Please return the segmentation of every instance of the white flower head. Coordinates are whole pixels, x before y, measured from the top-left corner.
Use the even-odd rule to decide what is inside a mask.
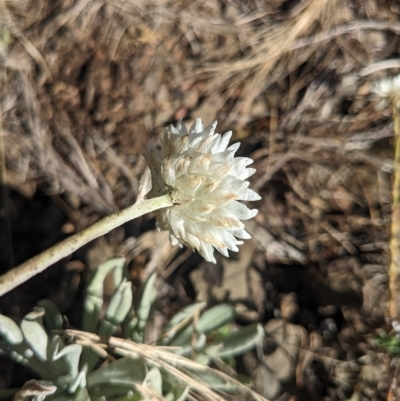
[[[383,99],[387,100],[391,100],[396,97],[400,97],[400,75],[397,76],[383,79],[377,82],[372,89],[373,94],[374,93]]]
[[[174,193],[175,205],[155,212],[159,229],[169,230],[172,245],[181,244],[196,250],[208,261],[215,263],[214,248],[225,256],[229,257],[228,250],[238,251],[237,245],[244,243],[238,239],[247,239],[251,237],[245,230],[242,221],[253,217],[258,213],[256,209],[251,210],[239,201],[254,201],[262,198],[248,187],[249,183],[246,179],[255,173],[255,169],[246,167],[253,162],[250,158],[233,156],[241,144],[228,145],[232,132],[230,131],[222,135],[214,133],[217,123],[216,121],[205,129],[201,119],[196,119],[189,131],[180,120],[175,128],[172,124],[165,130],[160,150],[150,146],[144,155],[151,170],[152,180],[151,196],[160,196],[170,191]]]

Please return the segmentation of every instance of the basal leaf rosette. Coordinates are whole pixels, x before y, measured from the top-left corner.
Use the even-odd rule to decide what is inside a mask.
[[[238,252],[238,246],[244,242],[239,239],[247,239],[251,237],[245,230],[242,220],[247,220],[258,214],[256,209],[251,210],[244,204],[238,201],[255,201],[262,198],[248,187],[249,183],[246,179],[255,173],[255,169],[246,167],[253,162],[250,158],[234,156],[241,143],[237,143],[228,147],[232,132],[230,131],[222,135],[215,133],[216,121],[205,129],[201,119],[196,119],[188,132],[181,120],[176,127],[172,125],[165,129],[160,150],[150,145],[144,155],[151,170],[152,186],[151,196],[160,196],[169,192],[173,193],[175,205],[155,212],[159,229],[170,231],[170,240],[173,245],[182,244],[197,251],[208,261],[215,263],[214,248],[225,256],[229,257],[228,250]]]

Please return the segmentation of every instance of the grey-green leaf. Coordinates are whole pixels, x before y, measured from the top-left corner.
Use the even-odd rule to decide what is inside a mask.
[[[19,344],[23,342],[23,335],[21,330],[15,322],[10,318],[0,314],[0,337],[4,339],[9,345],[15,345]]]
[[[132,387],[136,384],[142,384],[146,376],[147,369],[144,363],[141,359],[135,359],[128,357],[124,357],[111,363],[106,367],[104,367],[99,369],[87,375],[88,387],[100,386],[105,384],[115,386],[121,386]]]
[[[55,330],[63,330],[63,319],[61,314],[54,302],[48,299],[44,299],[38,302],[38,306],[43,309],[44,309],[45,313],[43,318],[45,326],[48,332]]]
[[[213,357],[224,358],[234,357],[242,354],[254,348],[258,344],[262,342],[264,335],[264,331],[261,325],[254,324],[244,327],[233,333],[218,346],[218,341],[214,342],[205,347],[204,352],[212,359]]]
[[[62,358],[58,357],[58,353],[66,347],[62,339],[59,335],[53,335],[50,339],[51,343],[47,350],[47,359],[50,363],[51,369],[59,378],[62,377],[61,381],[65,380],[69,381],[69,379],[65,379],[66,376],[70,377],[71,369],[69,365]]]
[[[87,384],[86,373],[83,371],[82,371],[72,380],[71,380],[68,386],[68,389],[69,393],[74,394],[78,388],[83,389],[85,389]],[[81,395],[84,396],[85,396],[85,394]]]
[[[233,381],[231,381],[218,374],[218,371],[211,369],[208,370],[200,370],[195,372],[193,371],[189,373],[195,381],[200,383],[212,389],[217,389],[221,391],[232,391],[238,388]]]
[[[137,312],[138,320],[139,318],[138,327],[139,330],[144,330],[146,326],[149,316],[152,304],[153,304],[157,297],[157,292],[155,288],[155,284],[156,274],[154,273],[150,275],[145,284],[143,292]]]
[[[195,360],[198,363],[202,365],[208,366],[211,362],[211,358],[207,355],[201,352],[202,353],[197,354]],[[208,350],[209,353],[212,353],[212,351]]]
[[[57,397],[52,399],[52,401],[90,401],[91,399],[88,392],[86,388],[80,388],[73,396],[69,395],[61,395]]]
[[[227,323],[233,320],[235,316],[235,310],[233,306],[228,304],[220,304],[210,309],[205,311],[201,315],[198,322],[196,327],[196,331],[202,333],[207,334],[221,327]]]
[[[21,329],[26,343],[30,346],[36,357],[42,361],[46,361],[47,357],[47,349],[49,340],[46,332],[43,326],[42,318],[44,313],[44,309],[35,309],[24,317],[20,324]]]
[[[145,330],[149,316],[152,305],[157,297],[157,292],[154,285],[156,277],[156,273],[154,273],[148,277],[144,286],[143,292],[136,315],[130,320],[128,327],[128,337],[132,340],[136,342],[143,342],[143,334]]]
[[[86,388],[81,388],[75,396],[75,401],[90,401],[90,398],[88,392]]]
[[[184,323],[189,323],[195,314],[197,312],[201,310],[206,306],[206,302],[197,302],[189,305],[184,308],[173,316],[170,320],[166,326],[164,330],[165,337],[163,339],[162,343],[164,344],[168,342],[172,338],[173,338],[177,331],[181,329]]]
[[[189,391],[189,387],[183,387],[185,388],[178,387],[176,387],[164,397],[168,401],[185,401],[187,398]]]
[[[115,280],[122,280],[125,261],[125,259],[120,257],[111,259],[103,263],[93,272],[86,290],[86,296],[84,304],[84,310],[82,326],[83,331],[96,332],[99,316],[103,303],[103,291],[104,281],[107,275],[114,269],[114,280]],[[117,281],[116,285],[120,285],[120,281]]]
[[[110,336],[114,334],[118,327],[123,321],[129,312],[132,306],[132,299],[133,297],[132,292],[131,283],[124,280],[119,286],[116,291],[113,295],[107,308],[107,310],[103,320],[102,321],[98,333],[101,336]]]
[[[196,332],[196,341],[193,348],[193,345],[191,344],[193,340],[191,338],[191,341],[183,345],[182,347],[175,351],[178,355],[185,356],[189,356],[192,352],[193,351],[200,352],[204,347],[206,345],[207,339],[206,335],[202,333],[198,334]]]
[[[176,336],[171,344],[173,346],[183,346],[189,343],[192,336],[193,330],[195,329],[197,333],[202,333],[207,334],[214,330],[218,329],[233,319],[235,315],[235,311],[234,307],[228,304],[222,304],[214,307],[208,310],[204,311],[198,320],[196,327],[192,324],[186,327],[183,331],[176,335]]]
[[[147,373],[144,384],[147,386],[152,387],[157,393],[162,394],[162,377],[160,372],[158,368],[153,368]]]
[[[78,375],[79,363],[80,357],[82,353],[82,345],[78,344],[70,344],[70,345],[63,347],[59,352],[57,347],[52,357],[52,360],[55,361],[62,359],[65,364],[67,368],[67,373],[74,377]],[[53,340],[53,341],[57,340],[57,337]]]

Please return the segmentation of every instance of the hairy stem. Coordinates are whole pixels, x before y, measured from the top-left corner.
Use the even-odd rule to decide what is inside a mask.
[[[55,263],[68,256],[89,242],[105,234],[131,220],[147,213],[173,205],[173,197],[170,193],[162,196],[139,202],[122,210],[109,215],[99,221],[91,226],[76,234],[71,236],[30,259],[9,271],[0,277],[0,296],[10,291]]]

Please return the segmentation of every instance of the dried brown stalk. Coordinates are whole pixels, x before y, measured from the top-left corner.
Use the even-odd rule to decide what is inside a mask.
[[[389,314],[392,319],[398,320],[400,317],[400,99],[396,98],[393,102],[393,115],[395,139],[394,173],[392,209],[391,239],[390,243],[391,257],[391,262],[389,268],[389,291],[390,295],[389,302]]]

